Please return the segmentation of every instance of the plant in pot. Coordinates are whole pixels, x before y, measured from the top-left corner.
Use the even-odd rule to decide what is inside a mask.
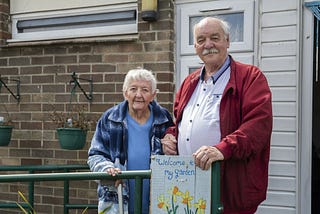
[[[0,146],[8,146],[11,140],[12,131],[13,127],[14,127],[9,113],[5,105],[4,108],[6,112],[7,117],[3,116],[0,115]]]
[[[86,115],[86,109],[84,105],[79,107],[74,107],[72,111],[67,113],[63,112],[59,112],[55,110],[50,115],[52,121],[56,123],[58,127],[57,129],[57,134],[58,138],[61,148],[71,150],[76,150],[81,149],[85,146],[86,140],[87,132],[92,122]]]

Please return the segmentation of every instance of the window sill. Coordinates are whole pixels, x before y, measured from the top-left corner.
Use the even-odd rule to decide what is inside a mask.
[[[60,44],[67,44],[90,43],[94,43],[113,42],[134,41],[138,40],[139,36],[137,33],[136,34],[120,35],[111,36],[95,37],[87,37],[83,38],[65,39],[48,40],[34,41],[22,41],[12,40],[7,40],[7,44],[0,46],[1,47],[10,47],[31,46],[47,45]]]

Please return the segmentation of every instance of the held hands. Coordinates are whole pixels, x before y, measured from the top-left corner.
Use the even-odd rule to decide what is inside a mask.
[[[224,158],[223,154],[215,147],[211,146],[202,146],[194,153],[193,154],[193,155],[195,159],[196,166],[197,166],[204,170],[208,170],[212,163],[219,160],[223,160]]]
[[[106,170],[106,171],[109,175],[116,176],[117,174],[121,174],[121,169],[117,168],[109,168],[107,169]],[[123,180],[119,179],[115,181],[115,187],[118,187],[120,183],[121,185],[122,183],[122,181]]]
[[[169,155],[177,155],[177,141],[173,135],[171,134],[166,134],[161,140],[163,150],[164,154]]]

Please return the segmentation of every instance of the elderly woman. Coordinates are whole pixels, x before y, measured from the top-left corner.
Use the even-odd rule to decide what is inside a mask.
[[[150,156],[156,154],[163,154],[161,143],[160,139],[163,137],[167,128],[173,125],[172,117],[168,111],[162,107],[154,100],[157,91],[156,86],[156,80],[150,71],[139,68],[128,72],[125,78],[123,86],[123,93],[125,100],[113,107],[107,110],[98,121],[88,154],[88,161],[91,171],[98,172],[106,172],[112,175],[119,173],[123,170],[145,170],[150,169]],[[99,202],[98,211],[100,213],[117,200],[114,196],[114,192],[110,190],[110,186],[106,186],[99,182],[98,189]],[[149,203],[150,181],[145,179],[143,182],[143,195],[142,214],[149,214]],[[124,184],[124,187],[129,187],[129,213],[133,213],[134,209],[134,180],[130,179],[128,184]],[[127,202],[126,191],[124,191],[124,205],[126,206]],[[120,183],[117,180],[115,187]]]

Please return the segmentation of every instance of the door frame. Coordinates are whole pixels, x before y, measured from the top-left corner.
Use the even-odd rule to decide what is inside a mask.
[[[302,52],[301,58],[300,75],[299,77],[301,85],[301,93],[300,100],[298,100],[300,108],[300,111],[298,108],[298,114],[300,118],[301,122],[299,128],[301,132],[298,145],[299,151],[299,158],[298,171],[300,179],[298,181],[299,190],[298,195],[298,202],[297,206],[298,213],[311,213],[311,182],[312,160],[312,117],[313,77],[313,51],[309,51],[313,49],[313,19],[314,17],[311,11],[307,8],[303,6],[303,17],[301,22],[303,27],[302,38],[302,46],[299,47]]]

